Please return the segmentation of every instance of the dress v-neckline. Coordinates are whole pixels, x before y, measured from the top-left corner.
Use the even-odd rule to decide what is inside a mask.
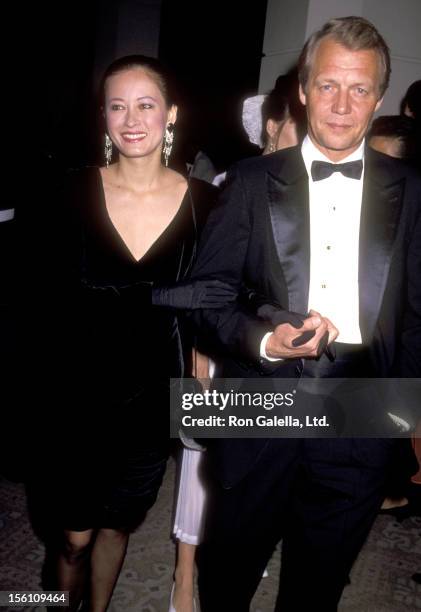
[[[105,190],[100,168],[97,168],[97,177],[99,185],[100,198],[99,199],[104,218],[105,224],[108,226],[116,244],[120,245],[120,250],[124,251],[129,257],[131,261],[134,265],[140,264],[151,252],[161,240],[170,228],[175,224],[179,217],[185,206],[185,203],[190,196],[189,184],[187,181],[187,188],[181,200],[180,205],[168,224],[152,243],[141,257],[137,259],[132,252],[123,238],[121,234],[111,219],[106,203]]]

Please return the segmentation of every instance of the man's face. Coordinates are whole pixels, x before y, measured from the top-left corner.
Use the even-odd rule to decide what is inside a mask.
[[[300,88],[300,100],[307,108],[309,136],[317,148],[334,162],[340,161],[357,149],[367,132],[372,115],[379,107],[382,101],[379,97],[380,64],[377,52],[373,50],[350,50],[326,36],[320,43],[315,52],[305,92]]]

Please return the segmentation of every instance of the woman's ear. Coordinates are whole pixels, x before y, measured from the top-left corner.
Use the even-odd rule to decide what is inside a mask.
[[[269,137],[270,138],[274,138],[276,135],[279,128],[279,122],[276,121],[272,119],[268,119],[266,123],[266,131]]]

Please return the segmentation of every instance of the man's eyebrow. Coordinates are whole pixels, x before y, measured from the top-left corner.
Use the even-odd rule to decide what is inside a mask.
[[[322,75],[320,75],[315,78],[316,83],[318,81],[322,81],[332,83],[337,83],[337,80],[332,78],[325,77]]]
[[[330,77],[325,77],[322,75],[318,75],[320,76],[315,77],[315,82],[319,82],[323,81],[323,82],[335,84],[339,82],[335,79]],[[371,79],[361,81],[353,82],[352,81],[351,86],[361,86],[368,87],[373,86]]]

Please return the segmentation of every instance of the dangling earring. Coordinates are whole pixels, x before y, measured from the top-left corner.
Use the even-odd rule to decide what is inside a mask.
[[[108,168],[111,162],[112,158],[112,151],[113,145],[112,141],[108,135],[109,134],[105,133],[105,143],[104,147],[105,163],[107,168]]]
[[[168,160],[171,153],[172,148],[174,139],[174,124],[170,122],[167,124],[164,138],[163,151],[164,160],[166,168],[168,165]]]
[[[273,140],[271,138],[269,146],[269,153],[271,153],[275,152],[275,145]]]

